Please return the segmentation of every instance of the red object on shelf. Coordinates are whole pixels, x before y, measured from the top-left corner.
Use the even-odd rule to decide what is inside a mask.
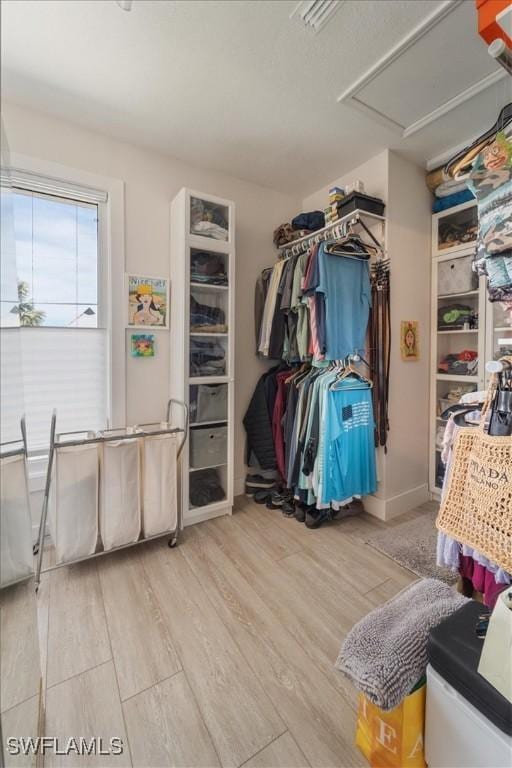
[[[496,18],[500,13],[511,6],[510,0],[476,0],[476,5],[478,16],[478,32],[488,45],[497,39],[502,39],[508,47],[512,49],[512,40],[507,34]]]

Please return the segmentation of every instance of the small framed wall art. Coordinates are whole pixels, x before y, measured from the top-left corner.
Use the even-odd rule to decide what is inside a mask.
[[[127,325],[131,328],[169,328],[169,280],[165,278],[150,277],[128,273],[126,277],[127,307]]]
[[[155,339],[154,334],[131,334],[131,357],[155,357]]]
[[[418,321],[408,321],[401,321],[400,343],[401,351],[401,356],[403,361],[419,361],[419,338]]]

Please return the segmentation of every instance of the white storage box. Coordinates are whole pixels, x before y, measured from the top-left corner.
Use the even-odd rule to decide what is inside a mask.
[[[3,457],[0,463],[0,586],[4,586],[12,582],[20,580],[33,573],[33,564],[30,510],[25,458],[24,454]]]
[[[169,434],[143,438],[143,531],[145,537],[155,536],[166,531],[175,531],[177,527],[177,441],[176,434]]]
[[[217,466],[227,463],[227,427],[222,426],[216,427],[195,428],[190,430],[190,464],[193,469],[198,469]]]
[[[464,293],[478,288],[478,278],[472,269],[473,256],[469,255],[438,262],[438,295],[442,296],[457,293]]]
[[[494,725],[451,686],[429,665],[427,669],[427,683],[425,737],[425,755],[428,768],[509,768],[512,764],[512,737],[508,736]]]
[[[48,518],[49,529],[55,548],[57,564],[68,562],[93,554],[96,550],[98,538],[98,510],[99,466],[98,443],[76,446],[56,446],[55,450]]]
[[[227,400],[228,388],[226,384],[217,384],[215,385],[201,385],[197,386],[196,403],[194,422],[198,422],[219,421],[227,419]]]
[[[141,493],[140,448],[138,439],[107,441],[101,445],[100,488],[100,505],[99,509],[100,535],[105,550],[135,542],[139,539],[141,527]]]

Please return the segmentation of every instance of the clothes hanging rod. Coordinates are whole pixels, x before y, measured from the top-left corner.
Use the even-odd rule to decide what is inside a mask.
[[[369,231],[363,219],[368,219],[383,224],[386,222],[386,217],[371,213],[357,208],[356,210],[342,217],[323,228],[296,240],[278,247],[280,255],[280,259],[285,259],[297,252],[304,252],[312,245],[320,242],[328,238],[337,228],[360,224],[367,232]],[[379,242],[378,247],[383,251],[383,247]],[[376,240],[372,234],[372,238],[377,244]]]

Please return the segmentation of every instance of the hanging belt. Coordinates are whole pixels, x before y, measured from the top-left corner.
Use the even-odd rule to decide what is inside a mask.
[[[388,403],[389,397],[390,353],[391,334],[390,327],[390,292],[389,269],[387,262],[381,261],[373,265],[371,282],[372,288],[372,306],[370,316],[370,361],[371,373],[374,384],[373,391],[373,399],[375,423],[375,445],[386,448],[389,428]]]

